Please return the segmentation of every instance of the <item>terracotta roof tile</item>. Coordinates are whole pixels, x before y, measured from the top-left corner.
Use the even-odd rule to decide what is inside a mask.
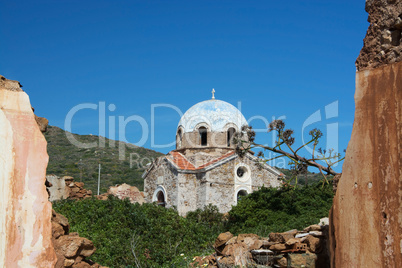
[[[224,155],[209,162],[198,167],[196,167],[184,157],[181,153],[172,151],[169,153],[175,165],[179,167],[179,169],[184,170],[199,170],[207,167],[230,156],[234,154],[236,152],[232,151]]]
[[[181,169],[184,170],[194,170],[196,169],[194,165],[187,160],[182,154],[178,152],[173,152],[173,151],[169,153],[172,157],[173,162]]]

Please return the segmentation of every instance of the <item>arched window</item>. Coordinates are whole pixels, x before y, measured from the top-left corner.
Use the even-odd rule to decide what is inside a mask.
[[[179,129],[177,135],[177,139],[176,144],[178,149],[181,148],[182,144],[182,131],[183,130]]]
[[[227,146],[230,147],[233,143],[232,139],[235,132],[235,129],[233,128],[229,128],[227,131]]]
[[[237,197],[237,201],[241,200],[241,198],[249,194],[247,192],[246,190],[240,190],[239,192],[238,190]]]
[[[161,206],[165,207],[165,197],[163,191],[159,191],[157,194],[157,203],[160,207]]]
[[[200,145],[203,146],[207,146],[207,129],[205,127],[201,127],[197,130],[199,131],[200,141]]]

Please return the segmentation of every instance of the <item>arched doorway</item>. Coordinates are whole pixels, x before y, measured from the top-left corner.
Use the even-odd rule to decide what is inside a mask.
[[[165,196],[163,192],[164,191],[159,191],[157,194],[157,203],[160,207],[161,206],[165,207],[166,203],[165,200]]]
[[[157,205],[165,207],[167,206],[167,194],[163,186],[159,185],[156,190],[155,190],[152,198],[152,202],[156,202],[157,204]]]

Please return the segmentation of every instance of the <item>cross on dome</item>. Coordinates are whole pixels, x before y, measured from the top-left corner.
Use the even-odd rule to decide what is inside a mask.
[[[215,99],[214,93],[215,93],[214,87],[212,90],[212,99]]]

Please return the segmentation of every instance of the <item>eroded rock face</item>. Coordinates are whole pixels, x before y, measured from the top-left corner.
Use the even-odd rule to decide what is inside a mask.
[[[402,39],[401,35],[402,29],[402,1],[398,0],[366,0],[366,10],[369,14],[368,21],[370,24],[364,42],[364,46],[361,51],[359,56],[356,61],[356,66],[358,71],[375,68],[384,65],[402,61]]]
[[[402,176],[401,172],[402,158],[402,61],[374,69],[361,71],[356,74],[356,91],[355,95],[356,109],[351,141],[349,143],[344,164],[342,177],[339,182],[331,213],[331,249],[332,267],[402,267],[402,209],[401,205],[402,195]]]
[[[46,140],[40,131],[35,119],[28,96],[21,88],[19,82],[7,79],[0,75],[0,150],[1,154],[0,165],[0,267],[53,267],[56,262],[56,257],[51,240],[52,231],[51,224],[51,203],[47,200],[48,196],[45,186],[45,178],[48,159],[46,148]]]

